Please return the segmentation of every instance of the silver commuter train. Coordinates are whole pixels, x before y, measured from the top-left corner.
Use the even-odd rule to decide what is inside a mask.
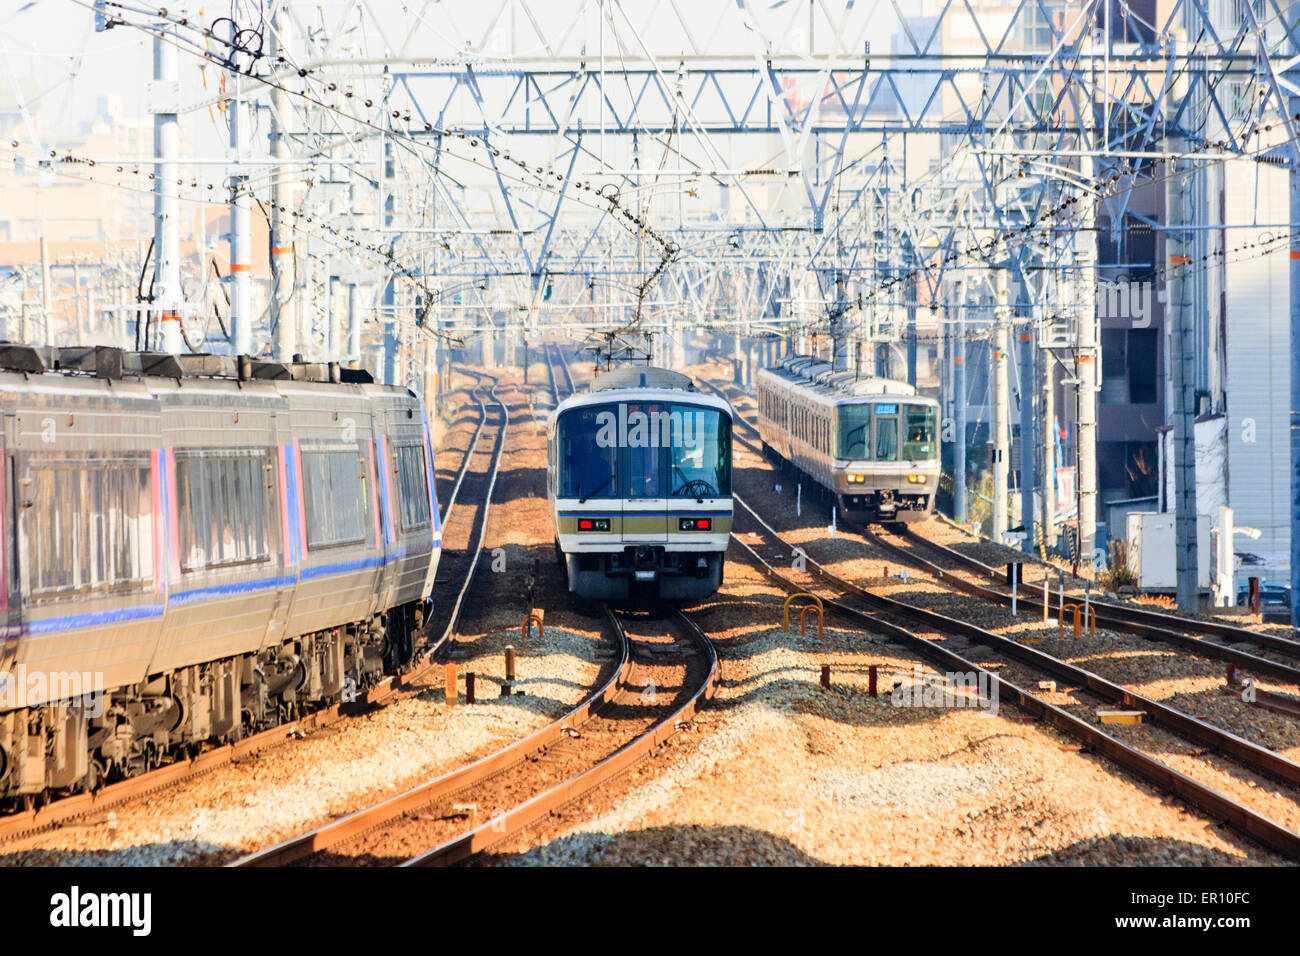
[[[79,788],[157,765],[167,752],[236,738],[292,716],[306,705],[338,701],[408,663],[425,618],[440,550],[441,522],[433,492],[433,452],[423,403],[408,389],[367,384],[370,376],[324,365],[266,363],[220,356],[172,356],[107,349],[58,349],[0,346],[0,433],[4,456],[0,552],[8,586],[0,590],[0,798]]]
[[[851,371],[835,371],[831,364],[810,355],[793,355],[773,367],[760,370],[756,377],[758,420],[764,453],[784,459],[825,489],[836,500],[841,517],[848,521],[916,521],[932,513],[940,474],[940,452],[937,436],[938,401],[921,395],[907,383],[881,378],[859,378]]]
[[[725,400],[696,391],[689,376],[655,367],[626,367],[601,374],[588,391],[565,398],[550,417],[548,433],[548,497],[554,523],[557,554],[566,571],[569,592],[594,600],[647,599],[669,601],[696,600],[713,594],[721,585],[732,520],[731,479],[731,407]]]

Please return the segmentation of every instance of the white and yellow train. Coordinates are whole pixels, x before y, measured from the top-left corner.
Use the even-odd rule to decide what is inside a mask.
[[[789,356],[775,367],[760,370],[756,378],[760,431],[766,456],[783,459],[833,495],[843,519],[852,522],[919,520],[932,513],[939,479],[938,403],[904,382],[880,378],[860,378],[850,371],[835,371],[830,364],[810,355]]]
[[[689,601],[709,596],[720,587],[732,520],[731,477],[731,409],[727,401],[696,391],[689,377],[673,371],[651,367],[625,367],[602,374],[588,390],[561,401],[550,419],[548,435],[548,497],[554,522],[557,554],[565,568],[570,592],[587,599]]]

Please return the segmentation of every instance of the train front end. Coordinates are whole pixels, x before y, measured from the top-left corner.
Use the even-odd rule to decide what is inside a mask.
[[[549,447],[549,487],[558,548],[572,594],[591,600],[689,602],[709,596],[720,588],[732,520],[731,479],[731,408],[725,401],[693,391],[687,377],[663,369],[628,369],[603,375],[591,391],[565,400],[552,418]]]
[[[832,468],[833,484],[845,520],[852,522],[890,521],[907,522],[922,520],[933,512],[940,474],[940,458],[938,438],[938,402],[919,396],[889,396],[876,399],[845,399],[837,404],[835,437],[838,445]]]

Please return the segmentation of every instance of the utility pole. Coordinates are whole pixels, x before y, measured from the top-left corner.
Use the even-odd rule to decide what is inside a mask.
[[[1004,543],[1004,536],[1008,523],[1008,510],[1007,506],[1009,467],[1009,414],[1008,351],[1007,346],[1009,311],[1007,269],[997,269],[996,274],[996,300],[991,357],[993,380],[993,499],[993,516],[992,539],[999,544]]]
[[[291,362],[297,349],[297,330],[298,326],[295,291],[297,281],[294,242],[290,225],[293,202],[293,192],[289,179],[288,123],[290,114],[289,96],[282,88],[283,81],[271,91],[271,120],[269,136],[276,164],[273,175],[270,245],[272,281],[271,321],[276,330],[274,348],[276,361]],[[268,45],[270,62],[288,54],[291,36],[291,22],[285,5],[279,5],[273,20],[273,30]]]
[[[966,343],[964,315],[965,301],[964,280],[958,279],[954,285],[953,304],[953,319],[956,325],[955,341],[953,355],[953,374],[954,442],[953,469],[954,485],[954,521],[965,522],[967,515],[966,441],[967,395],[965,369]]]
[[[51,276],[48,243],[47,238],[43,229],[40,241],[41,271],[41,297],[42,323],[44,344],[54,345],[54,304],[51,283]]]
[[[382,301],[384,328],[384,353],[383,382],[390,385],[399,384],[399,359],[400,343],[397,333],[397,323],[394,282],[391,273],[385,277]],[[397,239],[392,231],[394,220],[394,165],[391,136],[385,134],[381,136],[382,148],[382,175],[381,180],[382,218],[385,240],[390,249]],[[385,68],[383,79],[384,101],[388,100],[393,84],[391,73]],[[488,348],[492,348],[492,337],[488,341]]]
[[[154,251],[155,293],[153,308],[161,330],[163,351],[178,355],[182,350],[181,315],[178,159],[179,149],[179,132],[178,115],[174,112],[179,94],[178,69],[178,50],[174,40],[175,27],[163,21],[153,41],[154,77],[151,108],[154,113],[155,181],[155,247]]]
[[[914,277],[907,285],[906,298],[906,366],[907,381],[909,385],[915,386],[917,381],[917,308],[916,303],[917,281]],[[914,259],[910,242],[905,242],[905,248],[908,258],[909,267],[914,267]]]
[[[1019,333],[1020,370],[1019,385],[1020,411],[1020,454],[1019,479],[1021,494],[1021,522],[1024,535],[1021,549],[1026,553],[1034,553],[1036,537],[1034,532],[1035,518],[1034,500],[1035,474],[1035,429],[1034,402],[1036,379],[1033,326],[1032,321],[1023,325]]]
[[[351,368],[360,368],[361,341],[358,286],[356,282],[348,282],[347,306],[348,312],[346,362],[347,366]]]
[[[1055,544],[1055,446],[1056,440],[1054,374],[1055,357],[1050,350],[1045,349],[1043,357],[1042,428],[1042,466],[1043,470],[1042,533],[1044,549],[1051,549]]]
[[[1182,611],[1195,611],[1197,604],[1197,506],[1196,502],[1193,316],[1191,302],[1191,283],[1185,273],[1187,264],[1191,261],[1189,236],[1181,230],[1191,223],[1190,194],[1187,181],[1192,165],[1176,158],[1169,161],[1170,175],[1167,181],[1169,229],[1166,233],[1167,263],[1167,320],[1170,330],[1170,352],[1173,399],[1172,419],[1175,510],[1175,554],[1177,607]],[[1176,154],[1182,147],[1181,139],[1173,139],[1170,147]]]
[[[251,258],[251,231],[247,177],[241,173],[239,164],[242,152],[240,124],[242,107],[241,88],[241,75],[231,70],[230,78],[234,97],[228,101],[226,113],[229,124],[229,144],[232,154],[232,170],[228,183],[230,190],[229,276],[231,333],[233,349],[236,355],[246,355],[252,352],[252,318],[250,276]],[[232,48],[238,32],[237,26],[232,19],[229,32]]]
[[[1098,333],[1096,308],[1095,237],[1091,204],[1083,204],[1086,211],[1075,238],[1075,243],[1084,242],[1082,248],[1076,245],[1077,265],[1076,293],[1077,323],[1076,341],[1077,417],[1076,486],[1078,490],[1078,564],[1089,571],[1093,565],[1097,510],[1097,461],[1096,454],[1098,370]],[[1085,181],[1092,181],[1094,165],[1091,156],[1085,154],[1080,161]]]
[[[1300,627],[1300,232],[1292,228],[1290,240],[1289,276],[1290,306],[1290,495],[1291,506],[1290,533],[1291,622],[1293,627]],[[1290,139],[1291,166],[1289,177],[1289,199],[1290,223],[1300,222],[1300,148],[1294,139]],[[1296,40],[1295,7],[1288,8],[1289,34],[1292,38],[1292,57],[1300,55],[1300,40]],[[1300,113],[1300,95],[1289,98],[1289,111],[1293,117]]]

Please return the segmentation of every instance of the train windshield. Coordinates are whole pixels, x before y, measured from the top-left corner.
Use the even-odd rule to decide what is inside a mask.
[[[912,460],[925,460],[937,458],[935,438],[937,419],[937,409],[932,406],[910,404],[905,407],[903,457]]]
[[[681,413],[683,423],[681,440],[671,443],[669,448],[670,494],[674,497],[710,497],[730,494],[730,468],[731,460],[730,417],[716,409],[674,405],[673,414]]]
[[[596,440],[601,426],[600,413],[609,411],[609,406],[589,406],[568,411],[558,422],[558,496],[572,498],[618,498],[619,494],[616,469],[618,450],[616,446],[600,444]]]
[[[870,424],[871,407],[865,403],[858,405],[842,405],[838,407],[839,427],[839,458],[863,460],[869,458]]]
[[[720,410],[682,404],[631,402],[585,407],[566,412],[558,421],[558,497],[646,499],[650,498],[726,496],[730,494],[731,425],[729,416]]]

